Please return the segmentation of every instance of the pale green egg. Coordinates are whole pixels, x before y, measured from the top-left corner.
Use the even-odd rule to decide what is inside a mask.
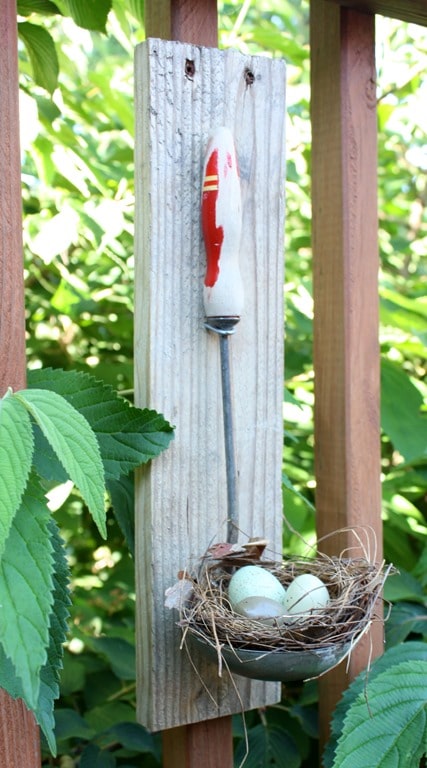
[[[245,599],[249,597],[262,597],[277,601],[283,604],[286,592],[279,580],[269,571],[259,566],[253,566],[249,565],[241,568],[236,571],[231,578],[228,589],[228,597],[232,608]]]

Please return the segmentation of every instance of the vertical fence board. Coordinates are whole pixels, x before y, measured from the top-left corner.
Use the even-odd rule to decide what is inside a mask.
[[[0,0],[0,223],[0,396],[3,396],[9,385],[14,389],[24,388],[26,376],[24,296],[22,250],[21,185],[19,136],[17,30],[16,3],[11,0]],[[0,690],[0,763],[8,768],[39,768],[41,762],[39,732],[33,716],[20,700],[13,700],[4,690]]]
[[[225,540],[226,493],[218,339],[205,331],[202,298],[205,256],[200,233],[201,168],[209,132],[223,123],[232,129],[235,136],[243,193],[243,231],[240,258],[245,291],[245,310],[231,345],[241,530],[247,535],[266,535],[276,552],[281,552],[281,486],[283,346],[283,312],[284,120],[285,68],[284,62],[151,39],[139,47],[136,58],[136,280],[135,355],[137,403],[161,410],[177,429],[172,447],[142,472],[137,487],[137,522],[139,717],[154,731],[217,717],[279,700],[280,686],[241,679],[236,688],[226,674],[218,679],[216,668],[192,652],[201,680],[184,653],[179,651],[180,631],[175,625],[177,615],[163,609],[164,590],[176,580],[178,570],[194,564],[213,540]],[[194,76],[186,75],[186,60],[194,63]],[[254,74],[252,86],[245,79],[246,69]]]
[[[374,47],[374,17],[338,7],[324,0],[311,3],[312,103],[313,154],[312,165],[314,281],[315,446],[316,466],[316,501],[319,537],[346,526],[370,526],[376,537],[378,560],[382,555],[379,400],[378,279],[376,144],[377,137]],[[350,656],[348,677],[343,664],[320,680],[322,740],[326,740],[331,712],[348,680],[368,664],[370,657],[382,652],[382,626],[378,621],[369,635]],[[336,554],[355,543],[354,536],[346,532],[321,544],[324,551]],[[352,549],[352,557],[361,553]]]
[[[16,16],[16,4],[7,0],[1,0],[0,5],[0,201],[0,308],[1,312],[0,331],[0,395],[3,395],[8,386],[21,389],[25,384],[25,325],[22,250],[22,218],[18,94],[18,74]]]
[[[145,18],[146,36],[179,41],[214,47],[217,46],[218,23],[217,4],[216,0],[200,0],[196,3],[192,0],[147,0],[145,6]]]

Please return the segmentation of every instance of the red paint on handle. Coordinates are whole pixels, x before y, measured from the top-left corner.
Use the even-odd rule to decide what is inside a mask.
[[[203,185],[201,199],[201,221],[206,253],[206,271],[204,280],[203,297],[206,318],[219,317],[240,317],[243,306],[243,285],[238,262],[242,227],[241,200],[240,182],[233,136],[228,128],[220,126],[210,138],[206,152],[203,175]]]
[[[219,184],[218,169],[218,150],[214,150],[208,159],[206,166],[205,176],[203,181],[202,202],[202,227],[206,252],[207,266],[204,284],[208,287],[214,286],[219,274],[219,264],[221,249],[224,237],[224,231],[222,226],[217,226],[216,221],[216,205],[218,197]]]

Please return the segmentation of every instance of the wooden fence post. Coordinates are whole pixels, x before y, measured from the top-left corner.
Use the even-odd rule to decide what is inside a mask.
[[[370,526],[376,537],[378,561],[382,556],[379,405],[380,395],[378,323],[377,167],[377,137],[374,47],[374,16],[339,7],[325,0],[315,0],[311,5],[312,104],[312,190],[313,212],[315,417],[316,502],[319,537],[347,526]],[[351,655],[348,676],[343,664],[320,680],[321,742],[326,742],[332,710],[348,682],[382,650],[383,636],[381,623],[377,622]],[[321,549],[330,554],[355,546],[355,538],[344,531],[340,536],[322,542]],[[350,556],[362,554],[353,548]]]
[[[17,43],[17,20],[16,3],[12,0],[0,0],[0,250],[0,396],[3,396],[9,386],[15,389],[24,388],[26,379],[24,295],[22,249],[21,183],[18,103],[19,97]],[[0,690],[0,764],[8,768],[39,768],[41,762],[39,732],[33,716],[21,700],[13,700],[4,690]]]

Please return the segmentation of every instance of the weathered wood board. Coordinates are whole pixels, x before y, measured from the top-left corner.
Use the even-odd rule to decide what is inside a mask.
[[[205,261],[200,225],[200,206],[203,157],[210,131],[224,124],[234,132],[242,185],[244,225],[239,259],[245,288],[245,308],[231,347],[241,540],[253,535],[266,536],[275,552],[281,552],[282,503],[281,496],[283,361],[283,247],[285,152],[285,65],[283,61],[150,38],[136,50],[136,204],[135,365],[137,404],[159,409],[176,428],[173,445],[141,473],[137,481],[137,546],[138,718],[153,731],[226,715],[279,700],[280,685],[217,676],[217,668],[191,652],[196,672],[184,651],[179,650],[181,634],[176,624],[179,615],[164,608],[164,590],[175,582],[179,570],[194,564],[212,542],[225,540],[227,508],[218,338],[205,330],[202,298]]]

